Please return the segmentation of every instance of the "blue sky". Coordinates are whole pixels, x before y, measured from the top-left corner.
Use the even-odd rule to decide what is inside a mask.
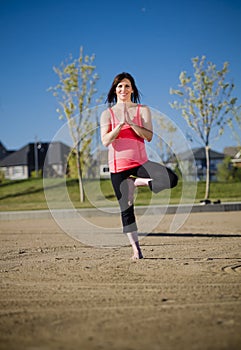
[[[168,104],[174,99],[169,93],[169,88],[177,88],[179,75],[182,70],[192,73],[191,57],[204,55],[220,68],[225,60],[230,63],[229,80],[233,79],[236,86],[234,93],[241,105],[241,1],[229,0],[185,0],[181,1],[175,0],[164,1],[158,0],[87,1],[83,0],[0,0],[0,43],[1,47],[0,64],[0,75],[1,79],[0,90],[0,141],[9,149],[17,149],[37,138],[42,141],[50,141],[63,123],[59,120],[56,112],[57,104],[51,93],[47,91],[48,87],[57,83],[57,77],[52,68],[59,65],[70,53],[76,58],[82,45],[86,54],[96,53],[95,61],[100,78],[98,88],[100,94],[108,91],[114,76],[123,71],[128,71],[135,77],[137,85],[142,94],[142,102],[166,114],[186,133],[186,125],[180,116]],[[236,144],[228,130],[221,139],[211,145],[213,149],[220,151],[226,146]]]

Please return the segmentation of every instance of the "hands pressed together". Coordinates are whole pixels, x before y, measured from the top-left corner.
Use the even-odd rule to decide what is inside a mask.
[[[119,103],[117,108],[115,110],[115,114],[119,122],[114,129],[110,130],[110,114],[108,110],[104,111],[102,115],[101,122],[101,137],[103,145],[107,146],[117,138],[122,128],[125,124],[128,124],[138,136],[144,139],[149,142],[151,141],[153,133],[152,132],[152,127],[151,116],[149,112],[149,109],[145,108],[142,117],[142,121],[143,125],[141,126],[134,123],[129,113],[128,108],[128,103]]]
[[[126,103],[123,103],[121,107],[120,112],[121,112],[119,118],[121,127],[122,126],[125,124],[132,125],[132,126],[135,125],[131,119],[130,117]]]

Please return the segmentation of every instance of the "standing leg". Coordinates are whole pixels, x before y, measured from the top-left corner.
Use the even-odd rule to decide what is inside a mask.
[[[130,172],[126,171],[124,172],[116,173],[112,173],[111,176],[112,184],[121,209],[121,216],[123,228],[123,232],[126,233],[131,245],[133,250],[133,254],[132,259],[139,259],[143,258],[143,256],[139,245],[136,222],[134,212],[133,196],[134,194],[134,184],[133,179],[129,178]]]
[[[130,206],[134,203],[134,199],[135,185],[135,179],[131,177],[130,176],[127,180],[128,184],[128,205],[130,205]]]
[[[129,189],[128,180],[127,180],[130,174],[129,172],[125,171],[117,173],[112,173],[111,175],[111,179],[114,191],[120,206],[122,223],[123,227],[123,231],[124,233],[136,231],[137,229],[135,217],[134,212],[134,207],[133,203],[128,203],[129,201],[128,197],[129,195]]]
[[[132,260],[142,259],[143,257],[139,243],[138,239],[138,235],[137,231],[133,231],[135,232],[131,232],[127,233],[127,238],[128,236],[131,246],[132,244],[133,253]]]

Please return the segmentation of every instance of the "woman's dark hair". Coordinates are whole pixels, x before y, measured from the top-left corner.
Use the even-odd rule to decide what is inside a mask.
[[[118,74],[114,79],[111,87],[107,96],[106,103],[107,101],[109,105],[112,105],[116,103],[117,102],[116,89],[117,85],[124,79],[128,79],[131,83],[133,91],[131,98],[132,102],[136,103],[140,103],[140,94],[136,86],[134,78],[128,73],[124,72]]]

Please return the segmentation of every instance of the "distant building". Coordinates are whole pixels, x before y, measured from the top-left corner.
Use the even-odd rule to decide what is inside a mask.
[[[38,143],[30,143],[26,145],[19,150],[13,152],[0,160],[0,170],[4,172],[6,179],[15,180],[26,179],[30,177],[33,171],[43,171],[45,164],[45,169],[52,176],[63,176],[65,171],[67,158],[71,148],[60,142],[48,143],[36,142]]]
[[[237,167],[241,167],[241,146],[236,146],[238,147],[228,147],[224,148],[224,154],[227,156],[231,157],[231,162],[233,166]]]
[[[49,144],[48,152],[46,156],[45,165],[45,174],[43,175],[50,177],[60,177],[66,174],[67,160],[69,155],[71,151],[71,147],[70,147],[63,143],[59,142],[53,142]]]
[[[188,151],[181,154],[177,155],[177,157],[174,156],[169,159],[168,164],[173,168],[178,164],[176,159],[181,159],[183,170],[184,168],[188,180],[206,180],[206,158],[205,147],[198,148],[192,149],[192,152]],[[210,149],[209,153],[210,155],[210,181],[216,181],[217,170],[218,166],[223,160],[225,157],[225,153],[220,153]],[[195,179],[195,174],[192,169],[193,169],[193,156],[195,160],[196,172],[197,179]]]
[[[233,166],[241,168],[241,150],[239,150],[231,160],[231,162],[233,165]]]

